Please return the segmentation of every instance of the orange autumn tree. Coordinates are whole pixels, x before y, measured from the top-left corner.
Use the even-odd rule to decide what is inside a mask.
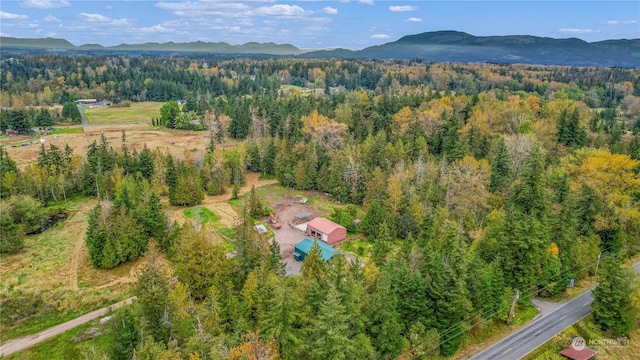
[[[627,154],[613,154],[603,149],[578,149],[574,154],[562,159],[563,166],[569,171],[572,189],[577,192],[586,187],[596,194],[597,200],[597,211],[593,220],[593,229],[602,236],[621,233],[627,240],[627,245],[639,244],[640,238],[640,202],[637,195],[640,191],[640,177],[636,170],[640,165],[640,161],[632,160]],[[606,248],[607,238],[602,239]]]
[[[338,149],[343,147],[345,135],[347,132],[347,125],[330,120],[329,118],[320,114],[315,109],[310,115],[300,117],[303,124],[302,133],[317,144],[330,149]]]
[[[395,135],[404,135],[409,129],[412,124],[416,119],[410,107],[405,106],[392,116],[392,130]]]
[[[229,360],[276,360],[280,359],[280,355],[278,351],[277,340],[273,339],[267,342],[263,341],[259,336],[259,332],[250,331],[243,335],[242,338],[243,343],[238,346],[231,349],[226,359]]]

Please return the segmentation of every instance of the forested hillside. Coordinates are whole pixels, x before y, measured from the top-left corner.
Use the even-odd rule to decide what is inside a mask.
[[[570,281],[594,276],[599,255],[609,266],[599,269],[610,275],[619,270],[622,261],[640,252],[640,72],[634,69],[426,63],[419,61],[252,59],[223,60],[170,57],[69,57],[53,55],[28,55],[3,60],[0,67],[1,130],[12,129],[27,133],[45,117],[48,123],[73,121],[54,106],[83,98],[107,99],[116,104],[128,101],[166,101],[153,126],[175,128],[196,118],[209,142],[201,151],[176,157],[160,148],[128,148],[125,131],[120,149],[115,150],[104,137],[91,143],[84,154],[43,144],[38,158],[22,169],[11,159],[11,148],[0,150],[1,250],[4,256],[20,251],[29,228],[16,197],[30,197],[34,207],[49,207],[76,194],[100,200],[89,216],[86,243],[93,265],[110,269],[146,254],[150,240],[170,265],[153,262],[141,275],[132,292],[139,297],[135,308],[116,313],[105,352],[112,359],[163,358],[240,359],[244,358],[327,359],[429,358],[452,355],[491,322],[506,323],[515,293],[524,307],[533,296],[552,297],[564,292]],[[352,204],[363,216],[359,230],[372,245],[364,260],[350,262],[341,254],[325,264],[317,247],[305,258],[300,275],[283,276],[279,248],[252,230],[252,218],[261,215],[254,196],[249,197],[235,234],[236,255],[230,258],[219,236],[167,220],[161,198],[173,205],[194,205],[211,195],[238,191],[248,171],[272,177],[285,187],[327,193],[337,202]],[[602,307],[598,325],[623,335],[638,326],[638,303],[615,309]],[[631,286],[608,290],[630,300]],[[350,226],[354,217],[337,212],[333,218]],[[3,289],[2,306],[12,303],[12,293]],[[629,315],[613,319],[609,314],[624,311]],[[186,100],[181,108],[173,100]],[[223,147],[231,139],[236,146]]]

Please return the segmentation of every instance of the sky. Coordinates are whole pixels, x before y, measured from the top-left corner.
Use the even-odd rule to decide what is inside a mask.
[[[111,46],[123,43],[208,41],[241,44],[248,42],[273,42],[279,44],[291,44],[303,49],[336,48],[360,49],[397,40],[403,36],[430,31],[447,30],[463,31],[476,36],[501,35],[530,35],[558,38],[576,37],[589,42],[611,39],[640,38],[640,1],[515,1],[337,0],[330,1],[242,0],[238,1],[224,0],[90,0],[1,0],[0,5],[0,35],[24,38],[54,37],[66,39],[75,45],[94,43]]]

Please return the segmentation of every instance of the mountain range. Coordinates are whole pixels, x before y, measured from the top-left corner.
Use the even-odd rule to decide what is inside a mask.
[[[525,35],[489,36],[476,36],[456,31],[436,31],[405,36],[396,41],[357,50],[342,49],[312,50],[301,49],[289,44],[262,43],[252,42],[240,45],[233,45],[223,42],[188,42],[182,43],[168,42],[164,43],[122,44],[116,46],[104,47],[98,44],[88,44],[76,46],[64,39],[44,38],[30,39],[6,37],[0,37],[0,50],[19,49],[59,51],[122,52],[199,52],[215,54],[227,54],[268,56],[289,56],[325,58],[407,59],[421,58],[426,61],[441,62],[461,62],[516,63],[550,65],[595,66],[618,67],[640,67],[640,39],[630,39],[608,40],[589,43],[576,38],[560,39]]]

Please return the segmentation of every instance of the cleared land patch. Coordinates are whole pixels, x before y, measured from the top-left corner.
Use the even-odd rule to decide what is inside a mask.
[[[220,218],[208,208],[199,206],[200,207],[195,207],[189,208],[184,210],[184,215],[188,218],[198,222],[200,224],[204,224],[217,221]]]
[[[62,149],[68,144],[76,155],[84,156],[89,145],[94,141],[99,141],[101,135],[105,136],[113,149],[120,149],[122,144],[122,131],[125,131],[128,150],[136,149],[140,151],[146,145],[150,150],[158,149],[180,158],[197,155],[199,151],[204,154],[208,140],[206,132],[182,131],[154,128],[147,124],[112,124],[114,125],[94,126],[84,128],[84,133],[63,133],[57,136],[57,141],[50,135],[45,136],[45,147],[51,143]],[[35,137],[20,136],[0,138],[0,143],[7,151],[9,155],[22,170],[26,165],[36,162],[40,148],[40,143],[27,146],[11,147],[12,144],[19,144],[39,138],[39,135]],[[224,147],[229,148],[233,143],[231,142]]]
[[[59,223],[51,229],[25,239],[25,247],[19,254],[0,257],[0,297],[3,311],[0,317],[0,341],[34,333],[77,316],[123,299],[128,296],[128,288],[121,286],[133,279],[132,274],[142,261],[131,263],[111,270],[95,269],[88,259],[88,251],[84,243],[86,228],[86,214],[95,204],[97,200],[79,197],[64,204],[69,216],[66,221]],[[105,286],[114,279],[120,280],[110,286]]]
[[[84,133],[84,128],[80,126],[74,126],[72,127],[58,127],[53,129],[55,130],[48,131],[48,135],[70,134],[80,134]]]
[[[129,122],[144,122],[149,123],[153,117],[158,117],[160,109],[164,103],[156,102],[136,102],[127,107],[110,106],[108,107],[87,107],[83,109],[85,115],[89,124],[105,124]]]

